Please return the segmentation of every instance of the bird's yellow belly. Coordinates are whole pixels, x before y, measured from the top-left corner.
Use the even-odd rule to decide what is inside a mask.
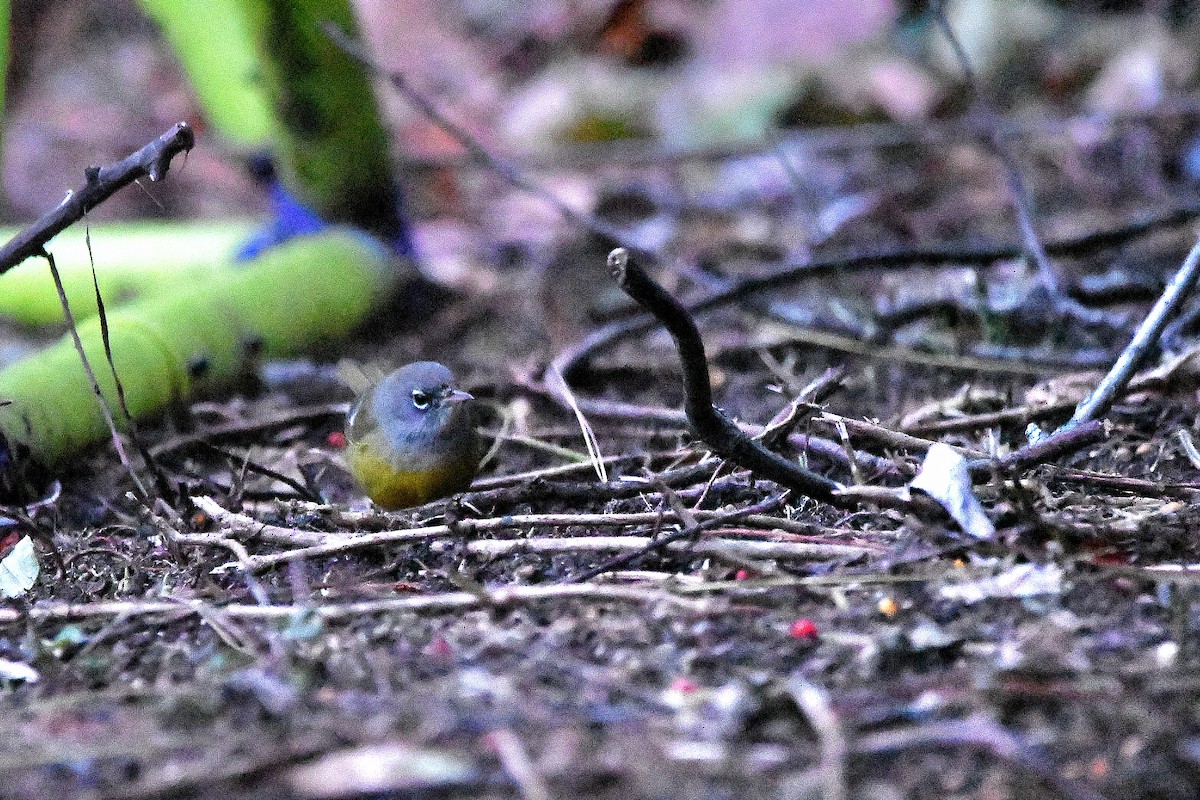
[[[389,509],[396,509],[420,505],[467,488],[474,474],[474,464],[455,461],[419,470],[407,470],[397,467],[386,459],[369,452],[363,442],[352,443],[346,450],[346,459],[351,471],[369,497],[379,506]]]

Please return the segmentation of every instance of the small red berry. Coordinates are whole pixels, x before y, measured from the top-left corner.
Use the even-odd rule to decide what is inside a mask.
[[[439,636],[431,640],[423,649],[423,654],[429,657],[441,659],[445,659],[453,656],[453,648],[447,640]]]
[[[328,445],[334,448],[340,449],[345,447],[347,443],[346,435],[340,431],[333,431],[327,435],[326,440]]]
[[[815,640],[819,635],[819,631],[817,626],[812,620],[805,618],[800,618],[793,622],[789,629],[789,635],[793,638],[806,641]]]
[[[743,581],[747,580],[751,578],[751,574],[749,570],[742,568],[744,569],[738,569],[735,574],[734,580],[739,581]]]
[[[685,677],[677,677],[671,682],[670,689],[681,694],[689,694],[696,691],[701,687],[694,681]]]

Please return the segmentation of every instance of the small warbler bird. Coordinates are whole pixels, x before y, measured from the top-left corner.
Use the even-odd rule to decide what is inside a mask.
[[[374,503],[389,510],[419,505],[468,488],[476,473],[480,457],[480,438],[476,430],[471,395],[456,388],[451,370],[437,362],[417,362],[398,368],[365,390],[349,411],[346,429],[346,459],[351,473]]]

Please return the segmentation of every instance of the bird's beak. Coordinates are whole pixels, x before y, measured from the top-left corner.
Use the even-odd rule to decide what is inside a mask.
[[[446,404],[453,405],[461,403],[469,400],[473,400],[474,396],[467,392],[458,389],[454,389],[449,391],[442,401]]]

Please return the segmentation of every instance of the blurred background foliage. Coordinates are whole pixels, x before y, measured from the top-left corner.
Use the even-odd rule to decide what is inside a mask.
[[[776,130],[887,120],[913,126],[961,115],[969,104],[961,73],[921,3],[890,0],[603,0],[533,3],[498,0],[461,0],[456,2],[359,0],[354,5],[379,63],[402,71],[485,143],[513,152],[554,152],[556,148],[617,139],[650,139],[667,147],[691,147],[759,138]],[[9,91],[4,173],[12,220],[42,212],[100,154],[121,155],[178,119],[192,120],[204,133],[204,117],[174,55],[140,7],[130,0],[16,0],[12,20],[14,59],[8,78]],[[1197,84],[1197,16],[1188,2],[1052,2],[1048,0],[951,0],[947,10],[994,104],[1011,114],[1139,113],[1182,100]],[[184,175],[150,197],[136,192],[96,212],[103,218],[172,214],[207,216],[261,210],[263,200],[233,158],[238,142],[203,138]],[[387,91],[379,94],[399,159],[443,158],[459,151],[445,135]]]

